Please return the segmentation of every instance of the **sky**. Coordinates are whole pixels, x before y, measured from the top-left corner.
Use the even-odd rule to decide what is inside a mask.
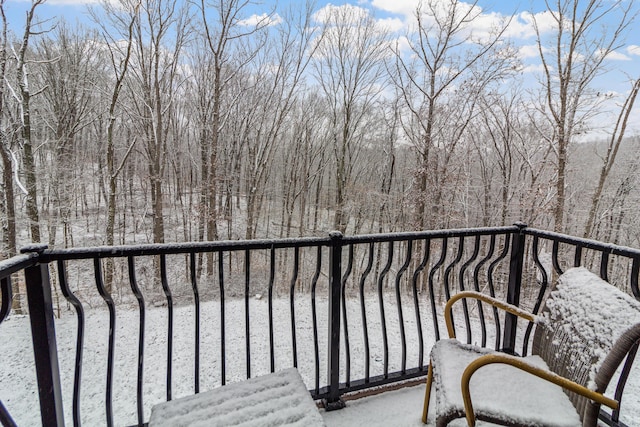
[[[550,28],[552,17],[545,5],[545,0],[522,0],[518,1],[490,0],[478,0],[477,4],[482,10],[481,19],[477,19],[477,31],[484,31],[500,20],[513,16],[506,34],[515,46],[523,66],[523,74],[527,83],[534,85],[541,70],[541,62],[538,55],[532,13],[543,29]],[[609,95],[605,104],[610,114],[614,114],[631,89],[631,81],[640,77],[640,31],[633,31],[633,26],[624,41],[624,45],[606,58],[605,65],[609,71],[595,82],[597,92]],[[316,9],[320,12],[325,8],[348,5],[365,9],[401,38],[413,21],[413,17],[418,0],[316,0]],[[96,4],[96,0],[46,0],[45,4],[38,7],[38,17],[55,19],[61,17],[72,24],[76,21],[89,22],[87,14],[87,6]],[[5,9],[11,28],[16,34],[21,34],[25,13],[31,2],[27,0],[6,0]],[[275,8],[280,10],[298,0],[263,1],[257,0],[249,13],[249,19],[253,16],[259,16]],[[632,115],[631,131],[640,135],[640,100]],[[605,125],[593,127],[605,127],[614,121],[611,115],[600,120]],[[604,26],[605,31],[614,27],[616,23],[613,17]],[[638,17],[636,25],[640,23],[640,17]]]

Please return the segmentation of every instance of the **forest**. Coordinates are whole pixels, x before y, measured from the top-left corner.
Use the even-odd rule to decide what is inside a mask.
[[[638,134],[631,127],[640,76],[628,76],[626,93],[611,93],[601,86],[612,66],[609,57],[630,47],[629,39],[638,11],[635,2],[603,0],[554,0],[548,14],[530,14],[538,71],[532,76],[508,35],[516,17],[503,16],[489,26],[477,24],[488,15],[475,3],[435,0],[418,1],[412,21],[399,30],[358,5],[324,6],[301,2],[256,13],[257,5],[247,0],[130,0],[104,1],[88,7],[88,22],[76,23],[38,18],[44,0],[32,0],[20,24],[8,23],[3,0],[0,63],[1,238],[0,259],[14,255],[21,246],[36,241],[55,247],[313,236],[336,230],[350,234],[504,225],[520,221],[532,226],[640,248]]]

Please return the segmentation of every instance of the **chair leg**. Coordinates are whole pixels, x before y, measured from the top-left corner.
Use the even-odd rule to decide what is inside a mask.
[[[428,411],[431,390],[433,379],[433,370],[431,360],[429,363],[427,381],[424,401],[423,410],[422,421],[425,425],[427,423]]]

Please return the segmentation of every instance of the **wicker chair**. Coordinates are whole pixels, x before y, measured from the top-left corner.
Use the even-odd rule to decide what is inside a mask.
[[[617,400],[603,395],[620,364],[631,354],[633,358],[640,342],[640,303],[583,268],[572,268],[559,277],[558,283],[547,299],[541,315],[537,316],[477,292],[461,292],[449,300],[445,309],[445,318],[450,339],[437,341],[431,352],[423,412],[423,423],[427,422],[429,400],[433,389],[436,400],[436,426],[446,426],[451,420],[466,416],[468,425],[473,427],[477,419],[503,425],[518,426],[596,426],[602,404],[617,410],[621,396],[616,396]],[[461,343],[455,339],[451,310],[454,303],[464,297],[481,300],[534,323],[535,331],[531,356],[519,357]]]

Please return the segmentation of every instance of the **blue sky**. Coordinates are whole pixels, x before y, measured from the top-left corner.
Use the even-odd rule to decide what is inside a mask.
[[[482,17],[477,22],[479,31],[489,28],[494,22],[516,13],[506,34],[518,48],[518,52],[525,68],[524,74],[530,76],[530,82],[534,83],[541,66],[536,47],[536,40],[532,22],[532,13],[543,28],[552,18],[548,12],[543,0],[508,1],[504,0],[479,0],[477,4],[482,10]],[[597,90],[614,95],[610,104],[611,109],[615,111],[615,102],[622,99],[631,87],[630,80],[640,78],[640,32],[632,29],[627,35],[624,46],[613,54],[609,55],[605,65],[611,71],[596,82]],[[333,1],[316,1],[316,9],[347,4],[367,9],[377,19],[382,21],[400,37],[410,24],[417,4],[417,0],[333,0]],[[64,17],[70,24],[77,20],[87,22],[86,11],[88,5],[95,5],[95,1],[79,0],[47,0],[45,4],[38,7],[38,17],[43,18],[51,18]],[[22,30],[25,13],[31,2],[26,0],[6,0],[5,9],[12,30],[19,34]],[[271,1],[256,1],[250,12],[259,15],[273,9],[275,4],[278,9],[299,1],[296,0],[280,0],[279,2]],[[640,100],[633,114],[632,124],[634,132],[640,135]],[[635,26],[640,24],[639,17]],[[611,28],[616,24],[612,21]]]

